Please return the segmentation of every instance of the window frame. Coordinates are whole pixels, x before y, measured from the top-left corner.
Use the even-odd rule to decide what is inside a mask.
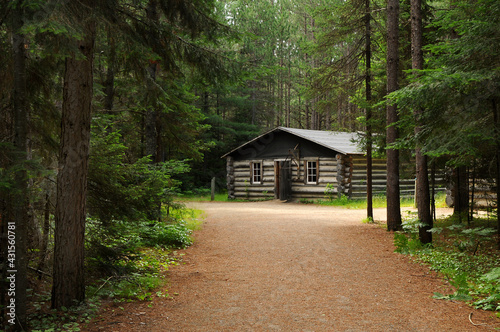
[[[316,184],[316,186],[319,182],[319,160],[317,159],[315,160],[306,160],[304,161],[305,165],[305,183],[308,184]],[[311,165],[311,163],[314,163],[314,166]],[[312,172],[314,173],[309,173]]]
[[[263,180],[263,162],[261,161],[255,161],[250,163],[250,179],[252,184],[262,184]],[[256,165],[258,165],[258,169],[259,173],[257,175],[256,172]],[[258,180],[256,180],[257,178],[258,176]]]

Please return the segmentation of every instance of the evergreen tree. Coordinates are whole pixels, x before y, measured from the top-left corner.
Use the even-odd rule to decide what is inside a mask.
[[[422,109],[426,111],[420,115],[420,131],[418,137],[424,153],[431,156],[445,156],[450,159],[449,165],[453,167],[472,166],[475,160],[485,158],[497,160],[497,124],[495,117],[499,96],[498,88],[499,76],[498,68],[499,60],[497,51],[498,47],[499,22],[498,15],[500,9],[497,1],[457,1],[450,3],[450,9],[437,11],[435,19],[430,26],[435,41],[426,47],[428,68],[419,72],[414,82],[394,94],[399,104],[405,108]],[[495,177],[498,173],[495,166],[490,168]]]
[[[416,120],[415,133],[417,137],[417,144],[415,152],[416,156],[416,190],[415,197],[417,204],[419,221],[423,226],[419,227],[419,238],[422,243],[432,243],[432,233],[428,232],[433,226],[433,221],[430,212],[430,191],[429,186],[427,156],[422,151],[422,143],[418,136],[421,130],[422,117],[423,109],[419,108],[415,108],[414,113]],[[421,0],[411,0],[411,27],[412,69],[416,71],[423,70],[424,59],[423,58],[423,34],[422,11],[422,4]]]
[[[62,136],[58,178],[58,198],[56,208],[55,254],[54,278],[52,303],[55,308],[71,305],[84,299],[83,261],[88,165],[93,78],[92,68],[96,33],[96,23],[92,20],[100,14],[134,40],[145,47],[149,47],[156,56],[161,59],[165,70],[174,75],[181,71],[180,61],[194,66],[208,74],[213,74],[213,70],[223,71],[216,55],[197,44],[197,38],[212,42],[224,27],[211,17],[213,2],[167,1],[151,1],[148,8],[141,11],[131,11],[125,2],[107,3],[97,3],[90,0],[83,3],[66,3],[64,13],[75,21],[80,29],[82,37],[74,39],[75,46],[73,52],[66,60],[65,80],[63,102]],[[158,19],[151,12],[159,8],[164,16]],[[160,155],[156,141],[156,154]],[[180,31],[173,30],[175,25]]]
[[[394,231],[401,229],[400,193],[399,188],[399,150],[390,145],[397,143],[398,137],[398,130],[397,125],[398,119],[397,106],[393,103],[389,101],[386,107],[387,128],[386,131],[386,141],[388,146],[387,153],[387,188],[386,192],[387,202],[387,230]],[[389,0],[387,4],[387,94],[397,91],[399,87],[398,77],[399,69],[399,0]]]
[[[13,188],[14,192],[12,196],[13,212],[13,219],[8,224],[9,235],[15,234],[13,241],[11,236],[5,238],[9,240],[9,248],[15,248],[15,258],[6,260],[9,270],[14,272],[7,273],[10,279],[14,276],[15,284],[14,289],[9,285],[9,290],[14,290],[14,295],[9,295],[15,302],[15,320],[14,330],[19,331],[25,330],[27,321],[27,295],[26,291],[28,287],[27,278],[27,229],[28,219],[27,210],[28,200],[27,196],[28,190],[28,180],[26,167],[27,153],[28,123],[27,83],[26,78],[26,58],[25,37],[22,31],[25,17],[24,9],[25,1],[16,1],[12,6],[12,38],[13,70],[13,106],[15,161],[17,165],[14,177],[15,184]]]

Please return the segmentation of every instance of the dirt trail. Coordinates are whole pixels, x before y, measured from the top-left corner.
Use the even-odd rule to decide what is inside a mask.
[[[426,268],[407,261],[406,257],[393,252],[392,236],[379,226],[362,224],[366,211],[271,201],[251,203],[195,203],[195,207],[205,210],[207,214],[203,229],[196,233],[196,243],[185,251],[184,263],[168,272],[170,294],[176,294],[173,299],[156,298],[151,302],[124,304],[108,306],[84,331],[346,331],[487,331],[500,326],[500,321],[487,312],[474,310],[464,304],[432,299],[433,291],[447,292],[450,288]],[[375,210],[375,220],[385,220],[385,209]],[[473,323],[487,325],[475,326],[469,321],[471,311]]]

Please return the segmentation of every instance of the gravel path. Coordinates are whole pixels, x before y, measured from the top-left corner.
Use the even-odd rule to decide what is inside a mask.
[[[426,268],[408,261],[406,257],[393,252],[392,235],[379,226],[362,224],[366,211],[272,201],[249,203],[194,203],[194,207],[205,210],[207,214],[203,229],[197,232],[195,244],[185,251],[184,263],[168,272],[170,294],[176,294],[173,299],[156,298],[151,302],[110,305],[84,331],[356,331],[488,331],[500,326],[499,321],[488,312],[473,310],[465,304],[432,299],[433,292],[450,292],[449,287]],[[385,220],[385,209],[375,209],[375,220]],[[473,325],[469,318],[473,311],[472,322],[481,326]]]

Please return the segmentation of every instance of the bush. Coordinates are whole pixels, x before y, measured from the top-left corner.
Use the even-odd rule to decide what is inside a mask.
[[[186,221],[181,221],[177,223],[172,225],[158,224],[154,225],[145,235],[146,240],[145,244],[149,246],[159,246],[167,248],[175,247],[176,248],[183,248],[188,246],[192,244],[192,240],[191,236],[192,231],[186,227]]]

